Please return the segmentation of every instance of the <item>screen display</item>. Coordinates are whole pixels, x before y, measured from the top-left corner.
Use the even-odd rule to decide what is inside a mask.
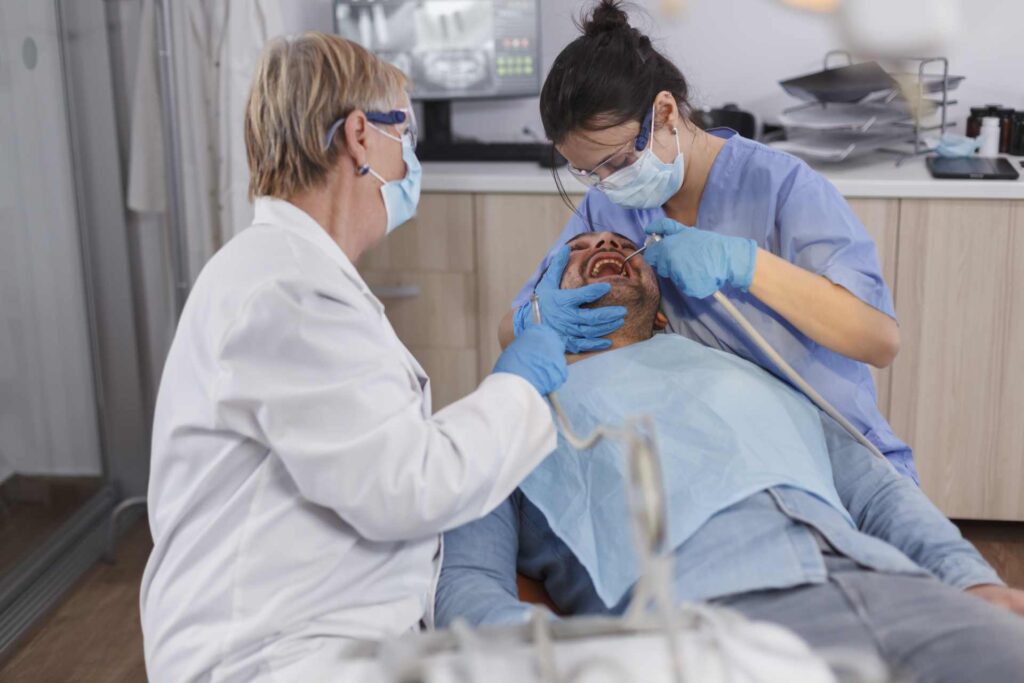
[[[339,35],[360,44],[403,70],[412,79],[412,96],[417,99],[449,99],[533,95],[539,92],[538,0],[335,0],[335,29]]]

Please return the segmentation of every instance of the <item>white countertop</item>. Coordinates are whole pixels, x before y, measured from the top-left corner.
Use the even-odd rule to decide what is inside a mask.
[[[843,164],[814,165],[847,197],[943,198],[998,199],[1024,199],[1024,168],[1019,164],[1023,157],[1007,157],[1023,177],[1015,181],[971,180],[942,180],[932,178],[927,169],[923,157],[910,158],[897,168],[893,156],[878,155]],[[423,188],[425,192],[503,193],[554,194],[557,190],[551,171],[536,164],[524,162],[424,162]],[[567,192],[581,195],[585,188],[562,168],[560,176]]]

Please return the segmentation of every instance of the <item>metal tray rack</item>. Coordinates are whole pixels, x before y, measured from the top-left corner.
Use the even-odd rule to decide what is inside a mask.
[[[948,108],[958,102],[949,95],[965,77],[950,75],[947,57],[926,57],[909,59],[917,65],[916,72],[885,74],[876,66],[875,71],[855,63],[850,53],[843,50],[833,50],[825,54],[822,72],[780,82],[786,91],[807,102],[784,111],[781,121],[787,132],[787,140],[776,143],[777,147],[811,159],[836,162],[870,152],[885,152],[897,155],[897,166],[908,158],[935,150],[925,140],[926,133],[945,130],[953,125],[948,119]],[[845,80],[839,89],[828,78],[830,74],[847,74],[857,70],[853,81]],[[831,66],[835,57],[846,57],[845,69]]]

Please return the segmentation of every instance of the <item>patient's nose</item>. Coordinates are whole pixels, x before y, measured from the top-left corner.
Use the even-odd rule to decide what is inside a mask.
[[[596,243],[595,248],[601,248],[602,246],[606,246],[617,249],[622,249],[619,241],[612,237],[602,238]]]

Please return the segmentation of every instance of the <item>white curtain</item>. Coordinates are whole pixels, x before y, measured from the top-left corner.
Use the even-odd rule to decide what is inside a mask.
[[[80,241],[76,214],[70,143],[54,2],[0,1],[0,481],[14,472],[29,475],[99,475],[101,471],[99,437]]]
[[[247,196],[248,172],[243,139],[243,118],[251,76],[262,48],[269,38],[283,34],[280,0],[166,0],[173,22],[178,125],[182,142],[182,185],[184,201],[182,220],[188,244],[187,269],[191,281],[218,248],[252,221],[252,208]],[[156,22],[153,0],[144,0],[140,25],[139,61],[132,106],[132,143],[129,184],[129,208],[140,212],[165,211],[166,203],[158,76]]]

